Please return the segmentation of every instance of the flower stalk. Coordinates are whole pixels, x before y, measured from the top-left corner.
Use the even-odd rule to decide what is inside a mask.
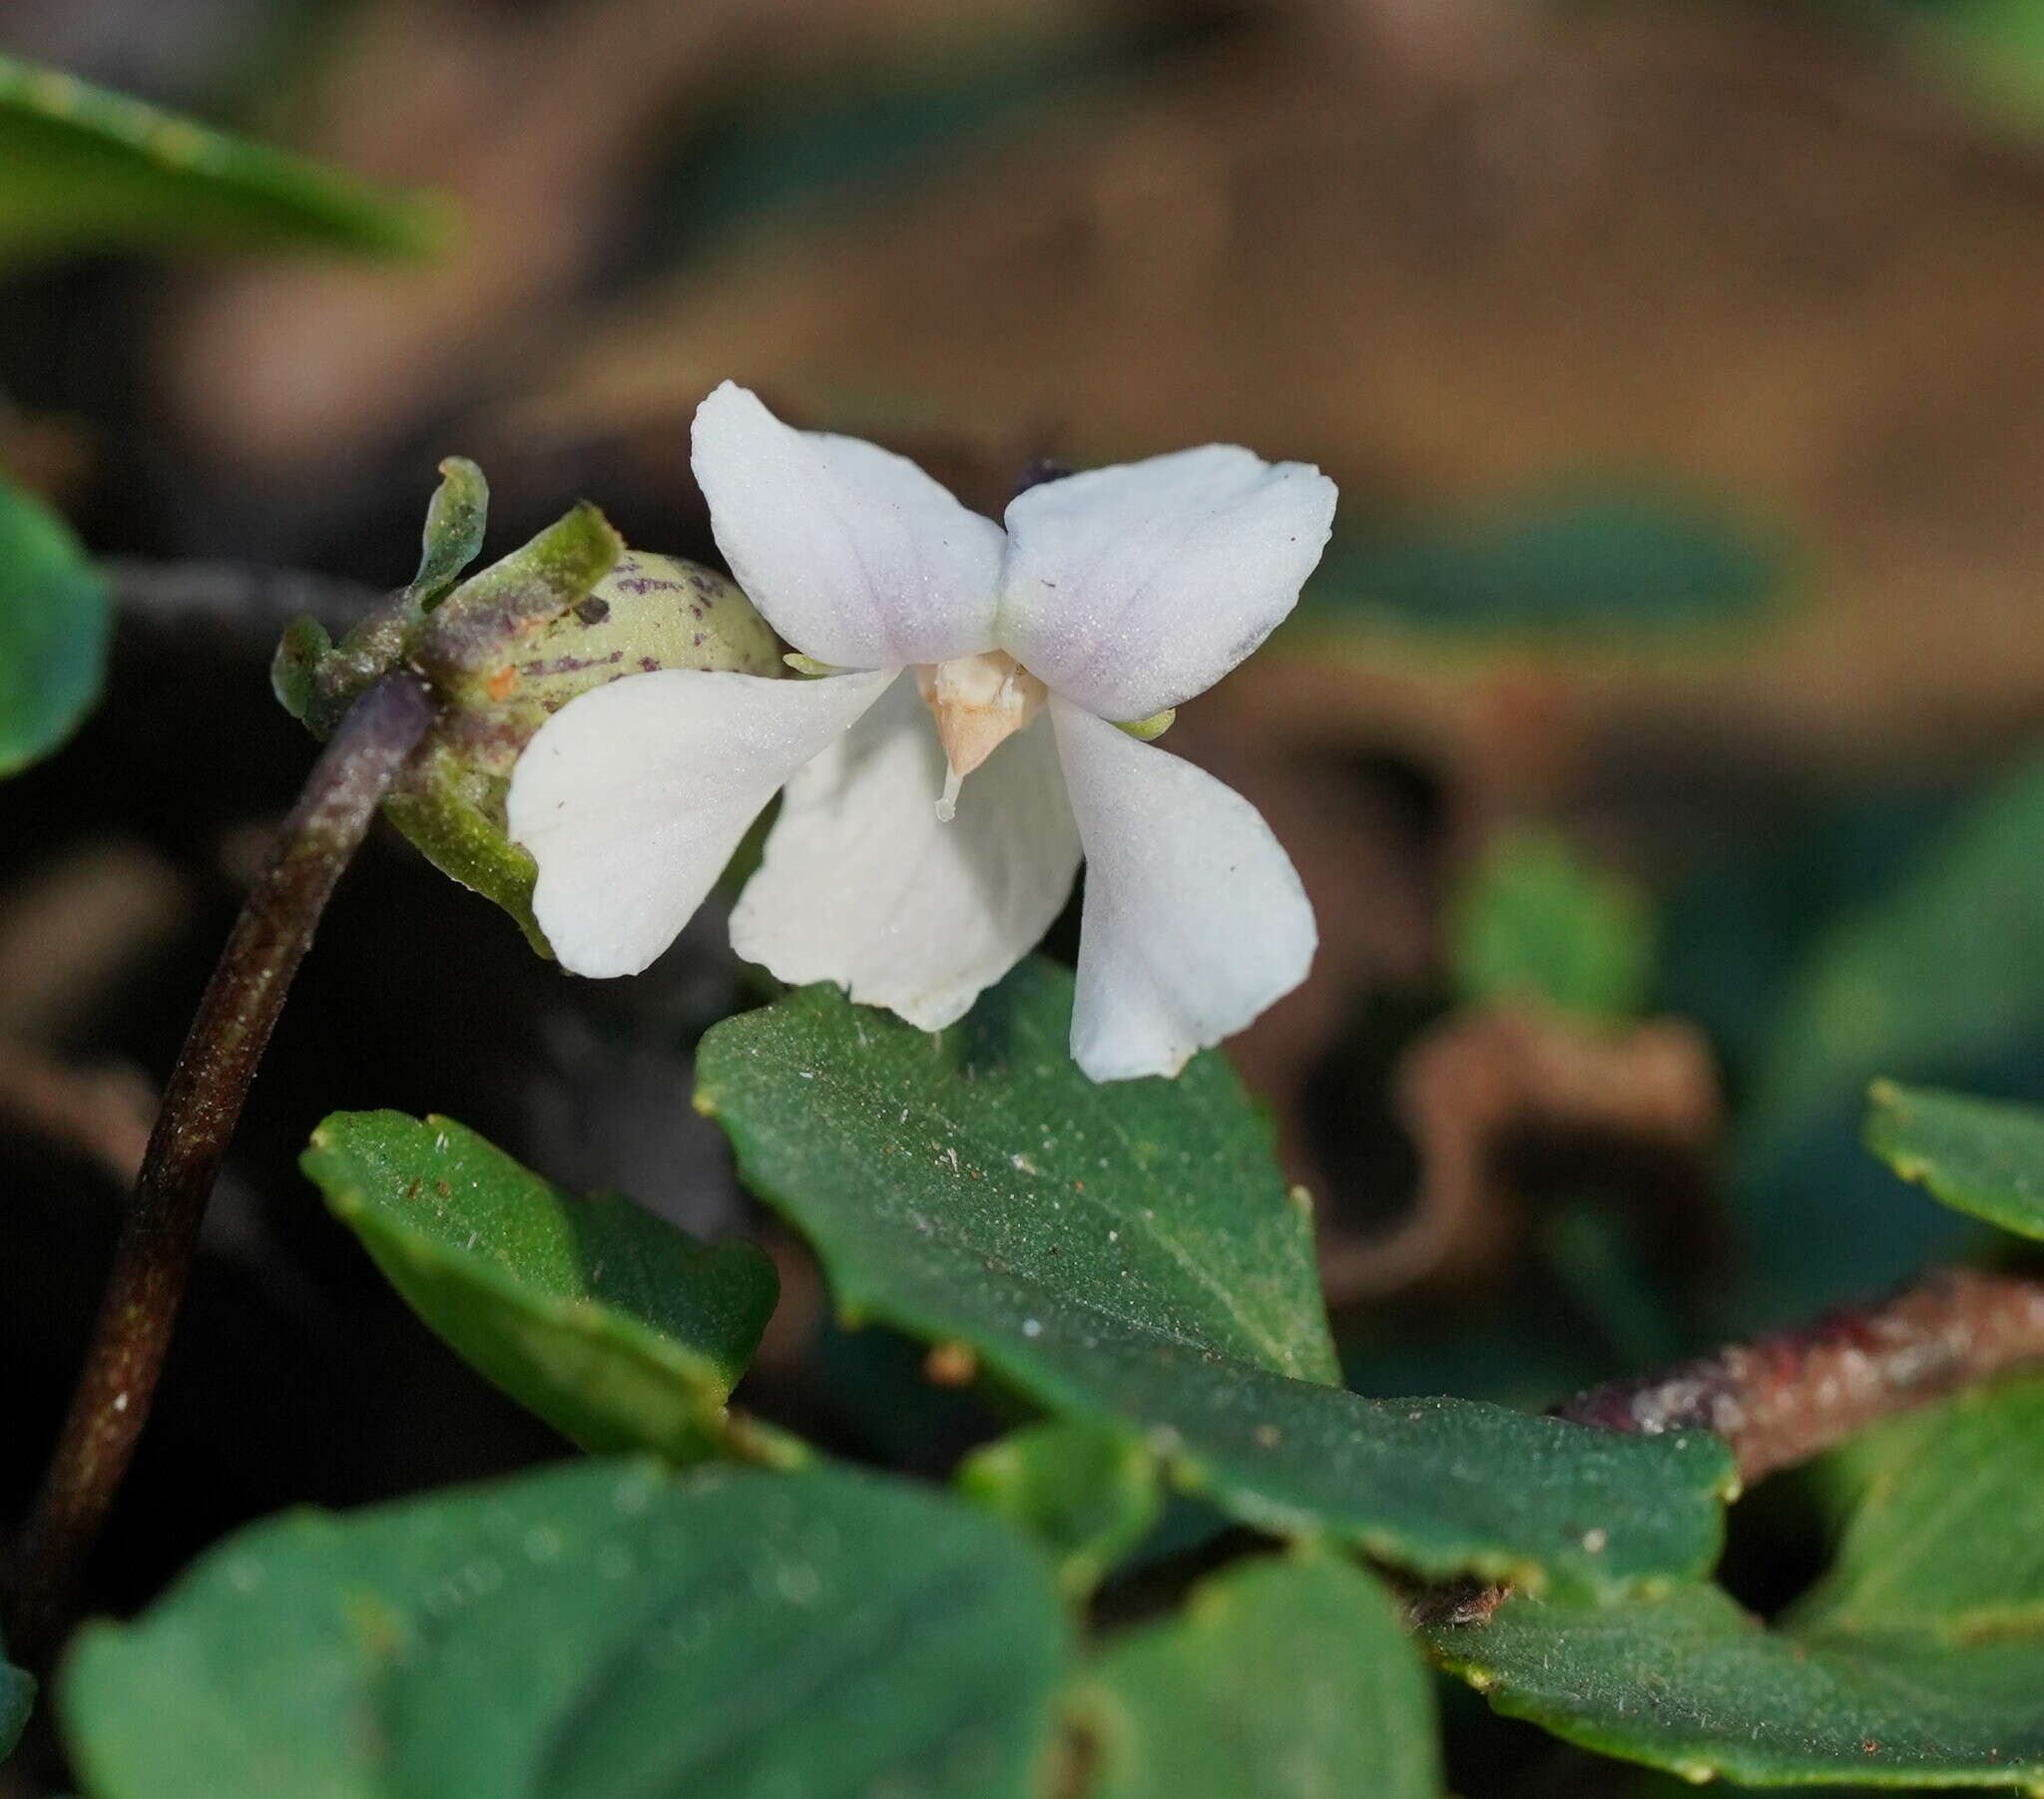
[[[10,1653],[32,1665],[46,1658],[62,1629],[84,1564],[114,1503],[149,1412],[193,1261],[206,1208],[257,1066],[326,903],[385,795],[436,714],[428,688],[415,675],[386,675],[365,689],[341,718],[287,819],[223,951],[167,1085],[123,1224],[98,1318],[73,1399],[16,1553],[9,1636]]]

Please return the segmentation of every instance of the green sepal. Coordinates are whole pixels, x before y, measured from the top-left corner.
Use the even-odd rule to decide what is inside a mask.
[[[363,690],[412,659],[423,619],[446,595],[480,551],[487,520],[488,486],[478,466],[464,457],[448,457],[438,466],[442,479],[428,507],[418,568],[412,583],[391,593],[335,642],[316,620],[303,616],[287,625],[271,667],[271,688],[284,707],[323,740]]]
[[[431,612],[450,592],[481,551],[487,524],[488,485],[478,465],[469,459],[457,456],[444,459],[438,467],[442,480],[430,503],[422,536],[421,561],[407,593],[422,612]]]
[[[434,607],[411,647],[414,660],[450,704],[489,702],[503,697],[494,688],[531,636],[589,596],[625,552],[622,540],[597,508],[584,501],[521,548],[462,583]]]
[[[326,737],[357,696],[381,676],[405,667],[426,677],[440,708],[437,720],[383,802],[385,815],[436,867],[511,914],[537,953],[551,955],[532,910],[535,863],[506,833],[505,797],[518,756],[549,717],[580,694],[627,675],[676,669],[781,675],[778,640],[740,590],[722,575],[671,559],[629,551],[598,509],[583,503],[508,557],[461,581],[480,549],[487,519],[488,485],[474,462],[451,456],[429,509],[417,574],[334,644],[318,622],[301,618],[287,627],[271,667],[272,686],[280,703],[318,736]]]
[[[333,642],[327,630],[311,616],[299,616],[288,623],[272,660],[270,672],[271,689],[279,704],[295,719],[309,724],[319,706],[319,669],[333,651]]]
[[[384,801],[383,814],[427,860],[451,878],[500,907],[519,925],[533,951],[550,960],[553,954],[531,908],[537,868],[530,854],[506,836],[504,802],[508,781],[466,766],[457,753],[444,744],[428,743]]]
[[[1169,707],[1143,718],[1131,721],[1118,722],[1116,728],[1140,741],[1153,741],[1165,734],[1176,720],[1176,707]]]

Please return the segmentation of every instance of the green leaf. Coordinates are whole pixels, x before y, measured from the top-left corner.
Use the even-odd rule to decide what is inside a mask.
[[[340,1517],[301,1513],[245,1530],[202,1561],[136,1623],[89,1625],[59,1680],[61,1722],[94,1799],[663,1799],[666,1795],[799,1793],[806,1799],[1028,1799],[1046,1745],[1069,1629],[1042,1559],[998,1522],[930,1491],[818,1467],[793,1475],[713,1469],[675,1476],[641,1463],[584,1462],[485,1487]]]
[[[1433,1799],[1441,1790],[1431,1691],[1425,1670],[1382,1585],[1360,1568],[1325,1557],[1258,1560],[1196,1586],[1180,1616],[1123,1635],[1106,1648],[1075,1692],[1071,1709],[1092,1747],[1099,1768],[1087,1799],[1317,1799],[1330,1794],[1368,1795],[1370,1799]]]
[[[1693,1582],[1657,1599],[1625,1599],[1601,1608],[1563,1599],[1510,1598],[1487,1626],[1444,1627],[1432,1633],[1436,1650],[1507,1714],[1528,1718],[1585,1747],[1642,1760],[1699,1779],[1715,1775],[1758,1786],[1847,1779],[1870,1785],[2003,1786],[2044,1782],[2044,1378],[2030,1377],[1968,1395],[1853,1444],[1845,1458],[1856,1490],[1830,1571],[1774,1629],[1762,1626],[1716,1586]]]
[[[1689,497],[1647,487],[1575,485],[1409,525],[1345,528],[1332,541],[1307,591],[1302,624],[1395,631],[1461,640],[1534,639],[1575,646],[1587,639],[1634,639],[1737,622],[1764,609],[1783,590],[1788,574],[1783,548],[1746,524]]]
[[[1654,957],[1653,919],[1646,897],[1635,885],[1587,865],[1559,833],[1530,826],[1498,832],[1488,841],[1452,898],[1447,922],[1449,971],[1464,1001],[1479,1003],[1532,999],[1591,1019],[1623,1019],[1645,1010]]]
[[[37,501],[0,481],[0,776],[10,774],[54,749],[71,733],[99,694],[111,623],[107,591],[66,526]]]
[[[5,1661],[4,1654],[0,1654],[0,1762],[4,1762],[18,1740],[30,1714],[37,1684],[29,1674]]]
[[[1034,959],[984,996],[969,1019],[934,1038],[819,986],[712,1028],[698,1052],[699,1104],[731,1132],[746,1180],[815,1243],[841,1310],[936,1341],[957,1341],[1057,1414],[1137,1430],[1183,1482],[1238,1519],[1287,1535],[1328,1531],[1431,1575],[1466,1571],[1536,1582],[1549,1575],[1602,1587],[1708,1570],[1721,1540],[1717,1496],[1731,1484],[1729,1453],[1715,1437],[1626,1438],[1454,1399],[1373,1402],[1336,1389],[1305,1214],[1273,1166],[1268,1129],[1218,1055],[1199,1056],[1179,1079],[1092,1085],[1069,1059],[1070,975]]]
[[[1792,1626],[1804,1638],[1832,1640],[1908,1632],[1957,1646],[2027,1637],[2044,1666],[2044,1377],[2033,1373],[1972,1391],[1864,1436],[1847,1460],[1855,1492],[1829,1571],[1793,1609]]]
[[[1023,1428],[973,1452],[961,1463],[955,1481],[960,1493],[1038,1539],[1056,1558],[1061,1586],[1070,1597],[1083,1598],[1151,1532],[1162,1512],[1156,1458],[1126,1434],[1081,1422],[1054,1420]]]
[[[1288,1190],[1272,1157],[1270,1129],[1220,1056],[1198,1056],[1179,1079],[1092,1084],[1073,1064],[1068,1047],[1072,983],[1068,973],[1036,957],[988,992],[965,1022],[935,1038],[821,984],[712,1028],[699,1051],[697,1106],[731,1130],[751,1171],[771,1156],[766,1188],[803,1222],[843,1219],[874,1247],[857,1259],[876,1285],[962,1286],[1021,1343],[1054,1337],[1047,1317],[1031,1328],[1027,1302],[1040,1291],[1057,1309],[1169,1330],[1181,1343],[1315,1381],[1336,1375],[1304,1204]],[[838,1300],[854,1316],[867,1306],[840,1270]],[[830,1254],[849,1264],[852,1251],[832,1242]],[[996,1286],[982,1257],[1006,1274]]]
[[[1942,1203],[2027,1237],[2044,1240],[2044,1110],[2014,1102],[1988,1100],[1879,1081],[1870,1089],[1866,1132],[1867,1146],[1901,1178],[1922,1185]]]
[[[1714,1585],[1694,1584],[1657,1599],[1623,1599],[1606,1607],[1514,1597],[1484,1626],[1435,1643],[1449,1664],[1486,1691],[1500,1712],[1532,1721],[1584,1747],[1661,1766],[1693,1780],[1721,1777],[1746,1785],[1788,1785],[1847,1780],[1868,1784],[2005,1786],[2044,1779],[2044,1652],[2031,1640],[1952,1650],[1911,1637],[1843,1645],[1806,1642],[1763,1627]]]
[[[757,1345],[777,1293],[772,1265],[759,1248],[739,1241],[706,1247],[620,1194],[565,1194],[454,1121],[379,1112],[333,1115],[319,1126],[300,1164],[409,1305],[465,1361],[575,1442],[593,1452],[644,1447],[681,1461],[715,1453],[733,1442],[724,1404]]]
[[[445,235],[443,209],[419,198],[375,189],[294,157],[249,143],[55,71],[0,54],[0,264],[76,249],[201,244],[229,246],[300,245],[377,253],[418,253],[434,247]]]

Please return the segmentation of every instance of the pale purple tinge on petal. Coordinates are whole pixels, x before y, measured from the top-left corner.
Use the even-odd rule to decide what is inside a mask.
[[[700,405],[694,422],[692,466],[710,507],[715,538],[736,579],[757,608],[795,651],[837,668],[870,669],[936,662],[990,650],[1004,544],[1001,527],[963,507],[947,490],[908,460],[858,439],[796,430],[778,421],[751,391],[726,381]]]
[[[951,823],[938,822],[935,807],[947,773],[944,751],[912,683],[905,680],[790,781],[760,867],[732,916],[734,949],[790,984],[832,980],[856,1002],[886,1007],[920,1029],[938,1030],[956,1020],[1038,942],[1066,902],[1079,860],[1079,843],[1048,722],[1040,719],[1003,740],[964,783]]]
[[[886,671],[813,680],[773,679],[734,673],[666,671],[622,678],[575,698],[540,728],[513,771],[507,802],[508,831],[537,861],[534,915],[563,967],[580,975],[615,976],[641,972],[670,944],[706,897],[749,826],[774,792],[866,710],[896,676]]]
[[[1329,538],[1336,496],[1335,484],[1306,464],[1267,464],[1245,448],[1211,445],[1128,465],[1090,471],[1031,488],[1008,507],[1009,552],[997,625],[998,644],[1060,694],[1104,718],[1133,722],[1179,704],[1212,685],[1254,651],[1290,611]]]
[[[1315,920],[1294,868],[1263,818],[1249,802],[1202,770],[1161,748],[1141,742],[1055,693],[1048,706],[1087,863],[1071,1050],[1081,1069],[1096,1082],[1178,1073],[1193,1054],[1240,1030],[1305,978],[1316,946]]]

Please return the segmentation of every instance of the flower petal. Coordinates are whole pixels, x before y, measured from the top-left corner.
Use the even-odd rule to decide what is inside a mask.
[[[774,417],[753,392],[726,381],[700,405],[694,422],[692,466],[710,506],[715,539],[739,583],[760,612],[796,651],[836,667],[863,669],[928,663],[989,650],[1004,542],[999,526],[961,506],[947,490],[906,459],[855,438],[794,430]]]
[[[615,976],[642,971],[670,944],[705,898],[754,818],[781,785],[867,709],[899,672],[885,670],[813,680],[774,679],[734,673],[666,671],[624,677],[573,699],[541,727],[514,767],[507,803],[509,834],[531,852],[538,865],[534,913],[564,969],[587,976]]]
[[[1246,658],[1287,616],[1329,537],[1336,495],[1334,484],[1307,464],[1267,464],[1245,448],[1211,445],[1124,466],[1094,470],[1030,488],[1008,507],[1009,554],[998,622],[999,645],[1058,692],[1106,718],[1134,722],[1201,693]]]
[[[1049,707],[1087,862],[1071,1052],[1083,1071],[1097,1082],[1178,1073],[1194,1053],[1241,1029],[1305,978],[1316,946],[1315,922],[1295,870],[1263,818],[1249,802],[1196,766],[1131,736],[1053,693]]]
[[[853,1001],[884,1006],[926,1031],[949,1025],[1035,945],[1063,907],[1079,862],[1079,845],[1051,731],[1041,719],[1003,740],[963,784],[953,821],[940,824],[934,809],[947,773],[943,748],[912,683],[904,681],[790,781],[763,860],[734,911],[731,936],[738,953],[793,984],[829,979],[846,987]]]

